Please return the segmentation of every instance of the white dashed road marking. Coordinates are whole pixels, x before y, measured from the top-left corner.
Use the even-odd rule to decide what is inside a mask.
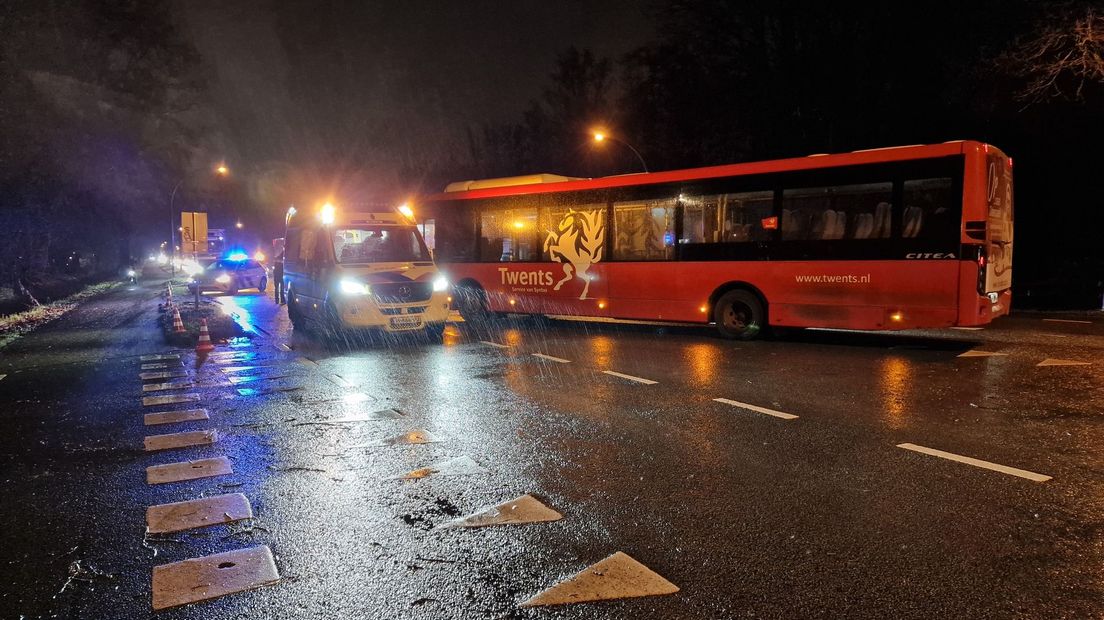
[[[713,398],[714,401],[772,416],[788,420],[797,419],[799,416],[774,410],[724,398]]]
[[[505,349],[509,348],[509,346],[489,341],[481,340],[480,343],[486,345],[498,348]]]
[[[146,362],[169,361],[179,361],[181,357],[177,354],[155,354],[153,355],[142,355],[140,358],[141,361]]]
[[[657,384],[659,382],[638,377],[613,371],[606,370],[602,373],[609,375],[614,376],[636,382],[649,385]]]
[[[152,506],[147,509],[147,527],[150,534],[165,534],[232,522],[240,520],[254,518],[251,506],[245,495],[238,493],[206,497],[202,499]]]
[[[343,377],[336,374],[334,374],[326,377],[331,381],[340,387],[349,388],[355,387],[352,383]]]
[[[292,349],[287,345],[283,343],[276,344],[276,348],[282,351],[286,352],[290,352]]]
[[[146,471],[148,484],[152,485],[176,482],[223,475],[228,475],[233,473],[230,461],[225,457],[173,463],[147,467]]]
[[[186,371],[181,370],[179,371],[145,372],[139,373],[139,378],[144,381],[149,380],[159,380],[180,378],[184,378],[188,376]]]
[[[1024,470],[977,459],[909,443],[898,444],[897,447],[978,467],[1039,482],[1044,482],[1050,480],[1050,476],[1040,474]]]
[[[0,380],[4,380],[2,379],[6,378],[7,374],[0,374]]]
[[[197,395],[175,395],[173,396],[151,396],[143,397],[142,402],[144,406],[151,406],[198,402],[201,398]]]
[[[1049,318],[1045,318],[1041,321],[1048,322],[1066,323],[1085,324],[1092,324],[1092,321],[1084,320],[1060,319]]]
[[[154,567],[152,583],[152,603],[154,611],[214,598],[278,583],[280,579],[271,550],[265,545],[171,563]]]
[[[565,359],[544,354],[540,353],[534,353],[531,355],[538,358],[560,363],[570,363],[570,360]]]
[[[191,431],[167,434],[148,436],[144,437],[144,448],[147,452],[214,444],[218,441],[218,433],[213,430],[204,430],[202,431]]]
[[[181,389],[188,389],[194,387],[194,383],[190,381],[181,381],[177,382],[170,382],[146,384],[142,386],[142,391],[145,392],[161,391]]]
[[[680,588],[623,552],[618,552],[587,568],[565,581],[552,587],[521,603],[521,607],[544,606],[670,594],[678,592]]]
[[[144,424],[147,426],[205,420],[209,419],[208,413],[206,409],[193,409],[183,411],[150,413],[144,415]]]

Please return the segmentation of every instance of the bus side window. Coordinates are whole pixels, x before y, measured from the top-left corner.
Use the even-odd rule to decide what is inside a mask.
[[[758,191],[723,195],[719,197],[723,213],[720,240],[724,242],[758,242],[770,240],[772,228],[764,228],[764,222],[773,216],[773,191]]]
[[[614,245],[613,258],[617,260],[641,261],[670,260],[674,257],[675,213],[676,200],[659,200],[661,201],[614,203]]]
[[[957,225],[959,218],[955,205],[952,180],[948,177],[904,181],[903,195],[904,207],[902,223],[902,238],[914,238],[931,241],[946,241],[955,239],[954,229]]]
[[[480,260],[494,262],[539,261],[539,246],[536,242],[537,228],[537,209],[534,207],[502,210],[486,211],[481,214],[481,229]]]
[[[680,197],[679,202],[683,209],[683,221],[682,236],[679,240],[679,244],[694,243],[712,243],[720,241],[720,232],[718,226],[718,217],[719,209],[717,196],[691,197]]]
[[[783,240],[821,240],[889,238],[891,234],[892,222],[892,182],[793,189],[784,190],[781,226]]]

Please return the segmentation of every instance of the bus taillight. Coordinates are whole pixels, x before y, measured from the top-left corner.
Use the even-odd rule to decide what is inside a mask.
[[[977,290],[980,295],[986,295],[986,275],[987,255],[986,246],[977,246],[977,259],[978,271]]]

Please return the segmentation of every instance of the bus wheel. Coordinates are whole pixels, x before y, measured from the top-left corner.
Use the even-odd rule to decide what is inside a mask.
[[[756,295],[746,290],[737,289],[726,293],[720,297],[714,307],[713,314],[718,331],[725,339],[752,340],[759,336],[763,329],[765,322],[765,312],[763,304]]]
[[[487,310],[485,295],[483,290],[474,286],[462,286],[456,290],[457,302],[457,308],[465,322],[476,324],[484,323],[491,319],[493,314]]]

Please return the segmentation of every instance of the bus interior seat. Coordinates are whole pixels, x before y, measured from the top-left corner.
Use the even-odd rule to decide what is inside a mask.
[[[914,238],[918,236],[923,222],[923,209],[916,207],[906,207],[903,215],[904,223],[902,236],[906,238]]]
[[[874,224],[875,218],[873,214],[867,213],[863,213],[856,216],[856,220],[855,229],[852,238],[857,239],[865,239],[869,238],[874,228]]]
[[[873,220],[873,229],[870,235],[875,238],[889,238],[891,235],[891,205],[886,202],[879,202],[876,208]]]

